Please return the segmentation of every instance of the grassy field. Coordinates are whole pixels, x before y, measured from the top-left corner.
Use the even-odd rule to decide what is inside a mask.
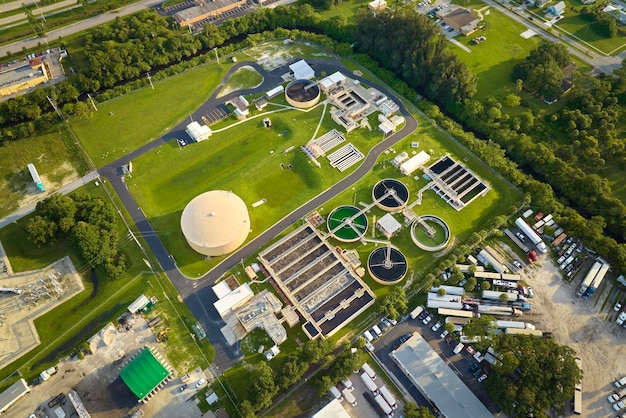
[[[20,201],[33,197],[35,188],[27,167],[28,163],[34,163],[47,189],[60,186],[60,182],[67,176],[77,177],[78,173],[83,174],[86,168],[79,150],[67,131],[61,124],[44,134],[15,141],[7,141],[0,149],[0,193],[3,197],[0,201],[0,217],[8,215],[20,206]]]
[[[263,77],[253,68],[244,66],[235,71],[225,84],[220,94],[221,97],[229,92],[239,90],[243,90],[255,87],[263,82]]]
[[[169,78],[155,84],[155,89],[145,88],[102,104],[98,105],[98,112],[93,113],[91,119],[75,121],[70,124],[86,151],[97,167],[103,166],[140,147],[158,138],[192,113],[208,99],[232,64],[209,64],[192,70],[182,75]]]
[[[592,22],[579,14],[582,4],[579,0],[569,0],[565,2],[568,6],[565,11],[564,16],[561,20],[557,22],[556,27],[563,30],[590,45],[603,53],[610,55],[614,55],[624,50],[626,46],[626,35],[618,33],[615,37],[611,38],[599,34],[594,30]],[[571,11],[571,6],[576,9]]]
[[[492,8],[488,14],[484,16],[487,25],[484,31],[480,30],[469,36],[457,36],[455,39],[472,50],[472,54],[452,45],[451,48],[456,54],[472,71],[477,76],[478,82],[477,93],[474,98],[481,101],[491,96],[501,96],[508,93],[509,86],[514,86],[510,76],[515,65],[528,56],[531,50],[535,49],[539,43],[541,38],[537,36],[527,39],[522,38],[520,34],[526,30],[524,26]],[[470,40],[481,35],[486,36],[487,40],[477,45],[473,44]]]
[[[24,228],[28,218],[24,218],[0,230],[0,238],[15,271],[25,271],[40,268],[53,262],[69,253],[82,277],[85,290],[68,301],[35,320],[35,324],[42,342],[31,352],[0,370],[0,387],[4,386],[8,379],[17,369],[26,380],[33,378],[42,370],[54,364],[59,356],[68,354],[107,323],[125,311],[127,306],[142,293],[156,297],[163,303],[158,303],[155,310],[166,318],[171,329],[168,335],[172,344],[165,344],[165,351],[174,367],[184,372],[200,365],[206,367],[213,356],[213,350],[207,343],[201,342],[202,351],[197,349],[187,329],[192,321],[192,317],[184,303],[177,301],[175,290],[166,278],[149,274],[142,260],[143,255],[135,242],[127,238],[121,239],[121,249],[129,256],[130,266],[125,275],[117,280],[108,280],[100,270],[94,276],[75,256],[62,240],[53,246],[38,248],[28,241]],[[79,190],[109,199],[103,188],[91,184]],[[127,237],[125,225],[120,217],[118,223],[121,237]]]
[[[288,110],[270,114],[272,129],[264,129],[260,118],[251,119],[222,132],[215,133],[208,141],[192,144],[180,151],[173,145],[165,145],[134,160],[134,173],[129,188],[141,206],[166,247],[174,256],[179,267],[190,277],[197,277],[205,273],[217,260],[207,260],[189,248],[179,227],[181,211],[191,199],[202,192],[215,189],[232,190],[248,204],[251,221],[250,239],[262,232],[286,214],[339,180],[356,167],[343,173],[330,167],[326,158],[320,158],[321,168],[315,167],[298,147],[312,138],[324,107],[320,106],[306,113],[296,110]],[[346,139],[364,153],[381,139],[380,133],[363,130],[352,132]],[[318,136],[336,127],[326,114]],[[251,204],[263,198],[267,199],[267,203],[252,209]],[[163,166],[169,167],[167,176],[161,175]],[[292,165],[292,169],[283,169],[280,164]],[[267,110],[279,109],[270,105]]]

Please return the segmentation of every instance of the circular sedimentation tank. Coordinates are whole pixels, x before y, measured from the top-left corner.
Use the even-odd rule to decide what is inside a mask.
[[[377,282],[384,285],[393,285],[399,283],[407,273],[408,267],[406,258],[398,249],[388,246],[387,247],[377,248],[369,254],[367,265],[369,274]]]
[[[375,185],[372,191],[373,200],[377,202],[377,206],[382,209],[389,212],[400,212],[406,205],[409,198],[409,192],[407,186],[395,179],[383,179]]]
[[[420,217],[422,222],[414,221],[410,231],[413,242],[421,249],[432,252],[443,250],[448,245],[451,236],[449,228],[445,222],[441,218],[431,215],[425,215]]]
[[[181,218],[181,228],[187,242],[195,251],[207,256],[220,256],[232,252],[242,244],[246,239],[250,230],[250,221],[248,212],[245,202],[238,196],[230,191],[214,190],[199,195],[190,201],[184,209]]]
[[[367,232],[368,226],[368,221],[365,214],[361,213],[360,209],[354,206],[341,206],[336,208],[328,215],[327,224],[328,230],[333,236],[335,238],[343,242],[354,242],[359,240]]]
[[[298,79],[289,83],[285,89],[285,96],[288,103],[293,106],[299,108],[310,108],[319,102],[320,98],[320,89],[317,83],[310,80],[302,79]]]

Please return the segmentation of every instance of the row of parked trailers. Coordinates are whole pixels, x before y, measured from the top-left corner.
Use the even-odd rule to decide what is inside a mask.
[[[578,297],[582,296],[586,299],[588,299],[594,294],[596,289],[600,286],[606,274],[610,268],[610,265],[600,258],[598,258],[594,263],[588,272],[579,289],[576,295]]]
[[[397,409],[397,403],[395,398],[385,385],[378,387],[374,382],[377,378],[376,374],[368,364],[365,362],[361,368],[362,372],[360,378],[369,391],[364,393],[365,396],[374,408],[378,409],[389,417],[393,417],[393,410]],[[340,401],[344,399],[354,406],[357,405],[356,399],[351,393],[354,389],[351,383],[348,386],[349,378],[344,384],[345,388],[341,392],[333,385],[329,391]]]

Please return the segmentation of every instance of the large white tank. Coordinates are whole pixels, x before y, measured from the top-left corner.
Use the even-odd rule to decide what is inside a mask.
[[[181,229],[188,243],[195,251],[208,256],[220,256],[232,252],[242,244],[246,239],[250,230],[250,220],[245,202],[237,195],[228,191],[216,190],[201,194],[188,203],[181,216]]]

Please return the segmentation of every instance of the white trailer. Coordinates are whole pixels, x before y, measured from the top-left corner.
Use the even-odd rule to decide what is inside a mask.
[[[507,321],[497,320],[496,322],[497,328],[504,329],[508,328],[525,329],[525,323],[520,321]]]
[[[585,277],[576,295],[578,297],[582,296],[586,292],[588,288],[593,282],[595,277],[599,272],[602,265],[598,260],[592,266]]]
[[[521,218],[517,218],[515,222],[518,227],[532,242],[536,245],[540,252],[545,253],[547,252],[547,248],[545,244],[537,233]]]
[[[482,305],[478,305],[478,311],[479,313],[495,315],[504,316],[520,316],[523,314],[520,310],[510,307],[504,306]]]
[[[37,187],[39,191],[45,191],[45,189],[40,178],[35,166],[31,163],[30,162],[27,166],[33,181]]]
[[[346,388],[345,387],[342,391],[342,394],[346,401],[348,401],[352,406],[356,406],[357,404],[357,402],[355,398],[350,391]]]
[[[608,264],[603,264],[598,273],[595,277],[592,283],[587,290],[584,296],[587,300],[594,294],[596,289],[598,289],[610,267],[610,264],[606,263]]]
[[[429,300],[436,300],[454,302],[461,302],[462,298],[461,296],[457,295],[450,295],[446,294],[444,295],[440,295],[436,293],[429,292],[427,296],[428,301]]]
[[[383,386],[380,387],[380,393],[388,404],[392,409],[397,409],[397,403],[394,396],[391,393],[387,388],[387,387],[383,385]]]
[[[340,402],[342,402],[344,398],[342,396],[340,391],[334,386],[333,385],[330,389],[330,393]]]
[[[465,294],[466,292],[464,288],[463,287],[442,285],[438,287],[432,287],[429,294],[432,293],[439,294],[437,293],[440,289],[444,289],[446,291],[446,295],[454,295],[461,296]]]
[[[371,367],[366,363],[364,363],[361,368],[372,380],[376,380],[377,377],[375,373]]]
[[[381,395],[377,395],[376,397],[375,395],[375,400],[383,412],[388,416],[392,416],[393,413],[391,408],[383,398]]]
[[[419,306],[417,307],[411,311],[410,315],[411,319],[415,319],[416,318],[422,313],[424,309],[422,306]]]
[[[376,385],[373,381],[368,375],[367,373],[363,373],[360,375],[361,379],[365,385],[374,395],[378,394],[378,389]]]
[[[455,302],[443,301],[431,299],[427,301],[427,307],[430,308],[444,308],[461,310],[463,308],[463,304],[459,302]]]
[[[438,314],[444,316],[453,316],[458,317],[473,318],[475,314],[471,311],[463,310],[450,309],[442,308],[438,308]]]
[[[493,300],[501,300],[502,295],[507,295],[508,299],[506,300],[511,301],[512,301],[516,300],[519,294],[519,292],[515,290],[508,292],[501,292],[489,290],[483,290],[482,294],[482,298],[484,299]]]
[[[508,335],[529,335],[537,337],[541,337],[543,336],[543,332],[541,330],[525,329],[511,328],[507,328],[503,331]]]

